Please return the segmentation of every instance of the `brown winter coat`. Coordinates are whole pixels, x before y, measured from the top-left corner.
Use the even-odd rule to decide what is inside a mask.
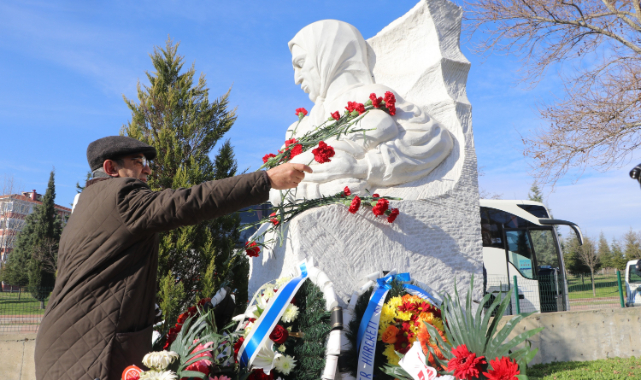
[[[58,277],[37,337],[35,354],[36,376],[37,380],[119,380],[125,367],[134,364],[141,366],[142,357],[151,350],[152,326],[154,315],[158,253],[158,233],[213,218],[236,211],[240,208],[267,201],[271,182],[264,171],[221,180],[203,183],[192,188],[154,192],[142,181],[131,178],[115,178],[98,182],[85,189],[62,235],[60,243]]]

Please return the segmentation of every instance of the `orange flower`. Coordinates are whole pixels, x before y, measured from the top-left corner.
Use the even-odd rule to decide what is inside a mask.
[[[385,331],[382,336],[382,341],[385,343],[392,344],[396,343],[396,337],[399,330],[398,328],[393,325],[390,325]]]

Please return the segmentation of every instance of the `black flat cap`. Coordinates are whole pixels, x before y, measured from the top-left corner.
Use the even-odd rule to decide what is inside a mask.
[[[155,148],[133,138],[122,136],[109,136],[97,140],[90,143],[87,149],[87,159],[91,169],[93,171],[101,167],[106,159],[113,159],[137,153],[142,153],[147,159],[152,160],[157,156],[157,152]]]

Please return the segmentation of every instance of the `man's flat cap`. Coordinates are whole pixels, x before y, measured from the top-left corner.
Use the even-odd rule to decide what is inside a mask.
[[[97,140],[90,143],[87,149],[87,159],[92,171],[101,168],[106,159],[113,159],[137,153],[142,153],[147,159],[152,160],[157,156],[157,152],[155,148],[133,138],[122,136],[109,136]]]

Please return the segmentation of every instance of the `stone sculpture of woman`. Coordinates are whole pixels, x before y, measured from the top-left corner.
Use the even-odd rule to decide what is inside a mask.
[[[378,189],[410,182],[427,175],[447,157],[453,146],[453,139],[450,133],[439,125],[418,107],[396,94],[396,116],[392,116],[381,110],[371,110],[356,128],[369,130],[342,136],[337,140],[325,141],[335,149],[336,154],[329,163],[320,164],[312,163],[314,174],[308,174],[295,191],[295,197],[311,199],[341,191],[346,184],[353,190]],[[375,83],[368,62],[368,46],[359,31],[350,24],[335,20],[324,20],[310,24],[297,33],[289,43],[295,75],[295,81],[315,104],[308,116],[304,118],[298,126],[296,122],[287,130],[286,139],[301,136],[326,121],[332,112],[344,112],[348,101],[366,102],[372,92],[381,97],[387,91],[395,91],[383,85]],[[291,161],[309,164],[314,156],[309,151],[296,157]],[[280,193],[274,192],[270,198],[276,204],[280,202]]]

